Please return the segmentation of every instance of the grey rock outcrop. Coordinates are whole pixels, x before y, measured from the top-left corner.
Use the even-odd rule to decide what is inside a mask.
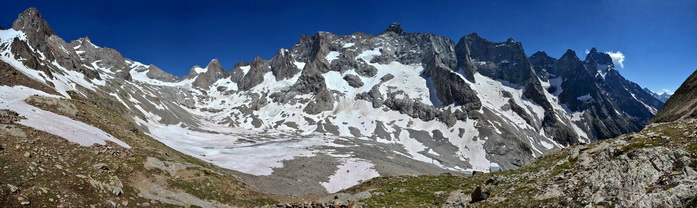
[[[151,64],[148,68],[148,72],[146,74],[149,78],[162,81],[169,82],[175,82],[180,80],[179,78],[162,70],[156,66]]]
[[[392,32],[399,35],[404,35],[406,33],[402,28],[402,26],[398,23],[392,23],[383,33],[383,34],[388,32]]]
[[[226,76],[226,74],[217,59],[213,59],[206,67],[206,71],[197,75],[196,78],[193,83],[194,86],[204,89],[208,89],[213,83]]]
[[[244,76],[238,84],[238,88],[241,90],[248,90],[254,87],[262,82],[264,78],[263,77],[267,72],[271,71],[270,66],[260,57],[256,57],[252,63],[251,63],[249,71]]]
[[[364,84],[361,80],[357,75],[349,74],[348,74],[343,77],[343,78],[350,86],[355,88],[362,87]]]
[[[33,47],[43,52],[47,52],[47,44],[43,40],[51,36],[55,35],[54,31],[47,22],[43,19],[41,14],[37,9],[32,7],[26,10],[19,15],[12,25],[12,29],[25,32],[29,41]]]
[[[285,49],[280,49],[277,53],[269,62],[270,67],[273,74],[277,80],[281,80],[291,78],[302,70],[298,68],[295,64],[295,60],[292,53]]]

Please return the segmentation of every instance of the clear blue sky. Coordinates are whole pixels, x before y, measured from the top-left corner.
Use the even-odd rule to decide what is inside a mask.
[[[620,51],[625,55],[624,68],[619,69],[625,77],[655,91],[664,89],[675,90],[697,67],[697,1],[678,0],[662,1],[628,0],[600,1],[428,1],[413,2],[409,1],[235,1],[226,2],[206,1],[74,1],[10,0],[0,8],[0,25],[7,28],[21,11],[29,7],[37,7],[59,35],[68,41],[87,36],[97,45],[114,48],[128,58],[148,64],[154,64],[177,76],[184,76],[194,64],[205,66],[212,58],[217,58],[228,71],[236,62],[251,61],[256,55],[269,60],[279,48],[291,48],[302,34],[313,34],[320,30],[341,34],[349,34],[353,32],[380,33],[392,22],[400,22],[407,32],[435,33],[457,41],[461,36],[474,32],[491,41],[503,41],[510,37],[522,42],[528,56],[537,51],[545,51],[551,56],[559,58],[568,48],[583,56],[585,50],[596,47],[601,51]]]

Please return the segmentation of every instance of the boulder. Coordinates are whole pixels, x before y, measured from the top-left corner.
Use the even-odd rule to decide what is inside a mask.
[[[485,200],[489,197],[490,193],[489,191],[484,184],[480,184],[479,186],[475,188],[475,189],[471,194],[471,199],[470,203],[473,203]]]

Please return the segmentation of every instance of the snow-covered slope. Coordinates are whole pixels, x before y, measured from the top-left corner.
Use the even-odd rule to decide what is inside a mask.
[[[0,31],[0,49],[2,60],[21,73],[46,85],[67,98],[72,90],[83,96],[111,99],[122,106],[123,114],[154,138],[179,151],[241,173],[248,182],[267,191],[265,181],[284,181],[283,186],[323,187],[306,193],[334,192],[379,175],[487,171],[492,167],[515,168],[553,148],[606,138],[608,134],[598,133],[594,123],[600,114],[583,105],[605,99],[603,111],[612,111],[601,120],[605,126],[618,125],[617,119],[637,125],[648,121],[648,114],[630,114],[604,95],[604,87],[582,93],[572,90],[577,78],[573,73],[588,73],[583,64],[577,69],[554,70],[527,58],[521,44],[510,39],[504,42],[490,42],[474,34],[467,35],[457,43],[435,34],[405,33],[397,23],[379,35],[357,33],[341,36],[326,32],[303,36],[291,49],[282,49],[270,60],[256,59],[250,63],[240,63],[226,72],[215,59],[206,67],[193,67],[190,74],[180,79],[157,68],[124,58],[115,50],[97,46],[86,38],[67,43],[53,34],[35,34],[33,28],[20,27]],[[307,160],[314,161],[332,158],[323,171],[299,173],[294,164]],[[630,93],[623,98],[643,103],[646,109],[658,108]],[[563,59],[550,61],[549,66],[562,66]],[[604,71],[603,81],[615,76]],[[619,129],[616,133],[625,133],[634,129]]]

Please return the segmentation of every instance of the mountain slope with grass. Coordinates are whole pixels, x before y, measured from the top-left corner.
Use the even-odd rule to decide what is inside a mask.
[[[70,91],[74,99],[69,99],[34,95],[23,100],[36,111],[44,111],[55,116],[96,127],[129,145],[125,146],[109,141],[99,144],[82,145],[47,132],[40,127],[32,128],[25,125],[27,118],[10,110],[0,110],[0,174],[3,179],[0,186],[0,206],[5,207],[19,207],[24,205],[53,207],[58,206],[133,207],[138,206],[153,207],[186,206],[195,205],[201,207],[249,207],[270,204],[276,202],[257,190],[242,182],[228,171],[176,151],[157,141],[140,131],[116,109],[111,107],[115,101],[107,99],[101,100],[87,100]],[[20,91],[42,94],[39,90],[23,87],[8,88],[3,86],[3,94]],[[72,128],[61,123],[54,120],[59,128]]]
[[[562,149],[557,149],[549,152],[527,165],[517,169],[478,174],[471,176],[453,176],[449,175],[433,176],[399,176],[375,178],[327,198],[339,202],[353,200],[370,207],[566,207],[697,207],[697,134],[697,121],[690,119],[652,125],[637,133],[627,134],[614,138],[590,144],[577,145]]]

